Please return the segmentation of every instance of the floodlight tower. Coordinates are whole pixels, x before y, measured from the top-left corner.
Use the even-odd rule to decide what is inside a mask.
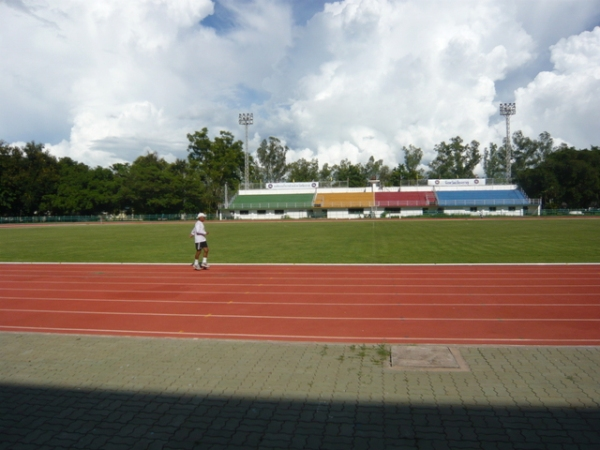
[[[516,113],[516,103],[500,103],[500,115],[505,116],[506,124],[506,179],[509,183],[511,179],[511,171],[512,149],[510,138],[510,116]]]
[[[248,137],[248,126],[253,124],[253,113],[239,113],[239,124],[245,126],[245,142],[246,146],[245,159],[245,189],[248,190],[249,188],[249,160]]]

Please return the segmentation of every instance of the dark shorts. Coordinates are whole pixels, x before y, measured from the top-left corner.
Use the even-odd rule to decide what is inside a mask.
[[[208,248],[208,244],[207,241],[202,241],[204,242],[196,243],[195,244],[196,250],[200,250],[204,248]]]

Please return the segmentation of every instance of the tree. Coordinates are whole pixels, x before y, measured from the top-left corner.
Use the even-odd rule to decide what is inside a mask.
[[[34,141],[26,144],[22,150],[25,156],[22,161],[23,165],[19,178],[19,182],[22,188],[22,196],[19,205],[19,210],[25,215],[32,215],[46,212],[50,207],[48,196],[55,193],[59,177],[57,159],[46,151],[43,144],[36,144]]]
[[[543,199],[545,208],[586,208],[591,207],[596,208],[600,206],[600,147],[593,147],[589,150],[580,150],[570,147],[562,147],[548,155],[546,159],[535,167],[526,169],[519,173],[518,182],[530,196]]]
[[[391,171],[390,178],[390,184],[397,186],[401,186],[405,180],[409,179],[404,164],[400,163]]]
[[[415,179],[424,178],[425,174],[423,170],[419,168],[423,155],[423,151],[419,148],[415,147],[411,144],[408,148],[404,145],[403,150],[405,158],[404,164],[408,178]]]
[[[372,155],[365,165],[361,166],[364,180],[379,180],[382,185],[384,185],[389,182],[391,174],[391,170],[388,166],[384,164],[382,159],[376,161]]]
[[[553,139],[548,132],[541,133],[538,140],[531,139],[523,135],[522,131],[519,130],[513,134],[512,138],[514,146],[513,151],[513,156],[512,171],[515,175],[524,170],[534,168],[543,162],[555,149],[553,143]]]
[[[401,185],[404,180],[416,180],[425,178],[425,173],[423,169],[419,169],[423,155],[423,151],[419,148],[409,144],[409,147],[404,146],[402,150],[404,154],[404,163],[400,163],[397,167],[393,169],[390,175],[390,182],[394,185]]]
[[[318,177],[320,181],[333,181],[334,169],[330,167],[328,163],[324,163],[319,172]]]
[[[261,170],[264,182],[269,183],[283,181],[287,171],[286,158],[286,154],[289,149],[287,146],[283,146],[278,138],[270,136],[268,141],[264,139],[257,150],[257,155]]]
[[[15,215],[19,213],[19,204],[24,186],[21,179],[23,166],[23,154],[18,147],[12,147],[0,140],[0,214],[4,215],[9,214]]]
[[[318,166],[318,160],[314,159],[310,161],[302,158],[288,165],[288,174],[287,179],[292,182],[305,182],[314,181],[318,180],[319,175]]]
[[[259,185],[263,183],[262,171],[261,168],[256,160],[252,155],[248,155],[249,173],[249,179],[250,183]]]
[[[349,187],[362,187],[366,186],[367,180],[365,177],[363,169],[360,163],[356,164],[352,164],[348,159],[343,159],[339,165],[335,165],[333,168],[334,179],[338,181],[347,181]]]
[[[130,181],[130,175],[131,165],[128,163],[116,163],[111,166],[110,169],[113,174],[116,195],[115,196],[115,200],[111,211],[118,212],[123,211],[126,207],[130,207],[135,197],[132,188]]]
[[[173,182],[173,186],[172,195],[177,196],[180,200],[177,211],[180,213],[187,213],[192,212],[196,213],[204,209],[202,201],[204,190],[204,186],[201,179],[199,170],[195,170],[192,163],[184,159],[177,159],[174,163],[169,166]]]
[[[125,205],[125,210],[129,207],[135,212],[142,214],[155,214],[176,212],[181,210],[182,206],[182,198],[176,190],[177,185],[174,172],[169,170],[169,165],[163,158],[159,158],[155,152],[150,152],[145,155],[138,157],[131,166],[129,172],[129,182],[133,194],[130,199],[131,201],[129,205]]]
[[[380,170],[383,165],[383,160],[379,160],[375,161],[374,157],[370,155],[370,157],[366,164],[361,166],[363,177],[366,180],[372,180],[379,179]]]
[[[93,169],[90,169],[89,174],[88,191],[92,199],[94,209],[90,213],[100,213],[112,211],[114,206],[115,200],[117,193],[117,185],[115,181],[113,172],[108,168],[104,168],[99,166]]]
[[[56,192],[46,196],[48,210],[54,215],[95,214],[111,207],[114,199],[113,173],[108,169],[98,168],[92,170],[85,164],[76,162],[70,158],[66,157],[58,161],[59,180],[57,184]]]
[[[490,147],[484,150],[483,163],[484,172],[486,178],[497,179],[502,179],[506,178],[506,146],[498,147],[498,145],[494,143],[490,143]]]
[[[208,131],[205,126],[201,131],[186,135],[189,141],[188,150],[188,158],[190,162],[197,162],[200,175],[205,187],[203,201],[206,206],[207,212],[212,213],[216,212],[219,205],[224,199],[224,186],[228,186],[230,192],[238,189],[244,172],[245,160],[242,140],[235,141],[233,135],[229,132],[223,131],[211,141],[208,135]]]
[[[384,165],[380,168],[379,172],[379,176],[378,177],[381,185],[384,186],[391,184],[391,181],[392,171],[389,166],[385,165]]]
[[[469,144],[463,145],[463,140],[458,136],[451,139],[449,144],[443,142],[435,146],[434,149],[437,153],[436,157],[430,164],[429,178],[475,178],[474,170],[481,159],[479,151],[479,142],[473,141]]]

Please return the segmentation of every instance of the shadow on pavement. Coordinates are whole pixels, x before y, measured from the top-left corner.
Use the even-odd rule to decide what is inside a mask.
[[[491,406],[432,406],[380,403],[358,403],[354,401],[274,400],[255,398],[148,394],[95,390],[83,390],[31,387],[3,384],[0,388],[0,449],[283,449],[448,449],[467,448],[490,449],[583,449],[596,450],[600,448],[600,410],[585,408],[535,408]]]

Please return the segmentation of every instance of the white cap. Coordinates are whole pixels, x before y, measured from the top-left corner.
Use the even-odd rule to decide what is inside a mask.
[[[204,213],[200,212],[199,214],[198,212],[197,218],[206,217],[206,215]]]

